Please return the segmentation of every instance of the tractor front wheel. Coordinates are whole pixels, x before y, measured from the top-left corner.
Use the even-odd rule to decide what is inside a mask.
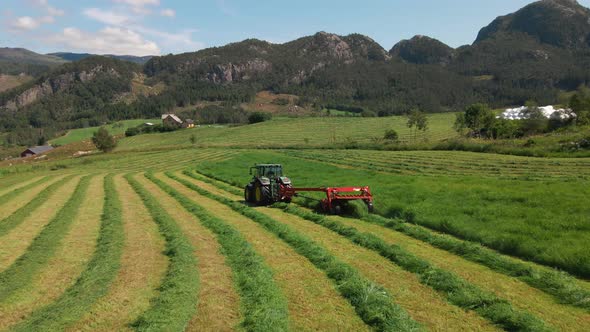
[[[253,198],[252,187],[253,186],[249,185],[245,187],[244,192],[244,199],[246,203],[251,203],[253,202]]]

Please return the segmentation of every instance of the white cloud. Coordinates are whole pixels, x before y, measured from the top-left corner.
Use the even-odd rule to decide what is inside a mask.
[[[175,17],[176,13],[174,10],[170,9],[164,9],[159,13],[163,16],[168,17]]]
[[[110,25],[122,26],[123,25],[128,24],[133,20],[130,16],[123,14],[116,13],[112,11],[108,11],[97,8],[88,8],[83,11],[83,14],[88,17],[97,21]]]
[[[52,16],[48,16],[50,15],[42,17],[37,20],[41,23],[46,24],[50,24],[55,22],[55,18]]]
[[[72,27],[66,28],[59,34],[51,38],[51,42],[62,44],[69,49],[84,52],[100,54],[135,55],[137,56],[154,55],[158,55],[162,52],[156,43],[145,39],[138,33],[128,29],[108,26],[97,32],[88,32]]]
[[[54,7],[49,6],[46,8],[49,15],[56,16],[61,16],[65,15],[65,11],[60,9],[58,9]]]
[[[12,24],[12,27],[19,30],[33,30],[39,27],[41,23],[41,22],[29,16],[23,16],[25,17],[20,17],[15,20]]]
[[[139,15],[148,15],[152,13],[150,9],[145,7],[152,6],[156,6],[156,7],[160,5],[160,0],[113,0],[114,2],[119,3],[126,5],[130,7],[132,12]]]

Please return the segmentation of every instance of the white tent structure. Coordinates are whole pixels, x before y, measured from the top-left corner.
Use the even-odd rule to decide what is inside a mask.
[[[562,121],[571,119],[576,118],[576,114],[570,109],[556,109],[551,105],[547,106],[539,107],[539,111],[548,119],[558,120],[562,120]],[[529,118],[528,109],[525,105],[517,108],[506,109],[498,118],[510,120],[520,120]]]

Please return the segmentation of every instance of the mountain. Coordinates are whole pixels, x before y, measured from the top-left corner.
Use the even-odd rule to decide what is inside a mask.
[[[588,48],[590,40],[590,9],[583,7],[575,0],[543,0],[531,4],[512,14],[499,17],[480,31],[475,44],[493,38],[502,38],[512,34],[523,33],[541,43],[568,49]]]
[[[143,66],[110,58],[67,53],[47,57],[61,61],[83,59],[77,62],[64,64],[22,86],[0,94],[0,129],[11,130],[15,128],[62,128],[134,117],[152,117],[179,107],[185,109],[207,100],[222,106],[214,112],[227,112],[224,121],[233,117],[240,104],[252,101],[256,93],[263,90],[299,96],[298,105],[310,111],[324,107],[352,110],[368,115],[403,114],[416,107],[428,112],[440,112],[462,109],[473,102],[483,102],[495,107],[520,104],[532,99],[540,104],[554,103],[561,90],[572,90],[590,81],[590,11],[573,0],[542,0],[530,4],[514,13],[499,17],[482,29],[474,43],[454,49],[433,38],[421,36],[399,42],[388,52],[371,38],[359,34],[343,35],[321,32],[282,44],[275,44],[255,39],[250,39],[222,46],[182,54],[151,57]],[[139,85],[145,93],[135,94],[131,91]]]
[[[435,39],[425,36],[418,35],[409,40],[404,40],[395,45],[389,52],[390,56],[399,57],[408,62],[416,64],[439,64],[445,66],[449,64],[452,61],[455,54],[455,50],[449,46]]]
[[[82,53],[59,52],[55,53],[51,53],[47,55],[57,57],[67,61],[78,61],[89,57],[98,56],[94,54]],[[144,64],[152,58],[152,56],[142,56],[120,55],[112,55],[108,54],[106,55],[101,55],[106,57],[113,58],[124,61],[127,61],[139,64]]]
[[[67,62],[61,58],[49,55],[43,55],[21,48],[9,48],[5,47],[0,49],[0,74],[16,75],[25,74],[36,76],[58,66]]]

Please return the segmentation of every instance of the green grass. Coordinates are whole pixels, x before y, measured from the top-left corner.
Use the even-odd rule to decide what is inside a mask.
[[[44,189],[33,199],[0,222],[0,236],[7,234],[11,230],[20,225],[26,218],[32,214],[35,209],[47,201],[54,192],[60,188],[63,184],[72,179],[73,176],[68,176],[50,185]],[[37,185],[41,182],[44,182],[48,179],[43,179],[31,185]],[[16,190],[10,194],[20,191]]]
[[[28,285],[36,274],[47,262],[53,255],[60,245],[62,240],[68,231],[69,227],[76,217],[89,185],[90,176],[86,176],[80,180],[74,192],[65,205],[61,208],[57,214],[43,229],[27,249],[27,251],[5,270],[0,273],[0,299],[6,299],[17,291]]]
[[[461,240],[454,237],[433,232],[421,226],[407,223],[399,219],[389,219],[373,214],[362,216],[363,221],[377,224],[383,227],[397,231],[438,248],[459,256],[476,263],[484,265],[493,270],[506,275],[517,278],[522,281],[555,297],[558,302],[579,307],[590,310],[590,291],[580,286],[576,280],[565,272],[524,263],[515,259],[504,256],[477,243]],[[219,178],[214,179],[200,173],[194,173],[187,170],[184,174],[200,181],[206,182],[235,195],[242,195],[242,189],[231,185]],[[294,203],[304,206],[310,207],[309,203],[304,200],[295,200]]]
[[[213,163],[203,162],[197,168],[206,174],[225,179],[242,187],[251,179],[246,170],[253,164],[263,162],[282,163],[288,176],[293,180],[296,187],[369,185],[375,197],[376,212],[385,217],[400,218],[410,223],[415,223],[468,240],[481,243],[507,254],[517,256],[550,266],[559,268],[583,277],[590,277],[590,258],[587,254],[587,244],[590,240],[590,205],[586,204],[590,191],[590,182],[584,179],[564,180],[559,177],[530,180],[526,178],[518,179],[485,176],[485,171],[468,176],[409,176],[402,174],[384,173],[368,170],[362,162],[355,167],[340,167],[310,160],[288,157],[284,153],[251,151],[243,153],[230,159]],[[446,155],[450,161],[462,158],[463,153],[457,152]],[[546,166],[558,171],[564,166],[560,164]]]
[[[104,207],[100,232],[95,253],[75,284],[54,302],[35,311],[21,323],[12,328],[13,331],[50,331],[63,330],[68,326],[76,322],[82,315],[88,311],[96,300],[107,294],[109,287],[116,276],[120,266],[120,258],[123,250],[124,240],[124,232],[121,211],[121,204],[111,176],[106,176],[104,184],[105,188]]]
[[[53,145],[63,145],[71,143],[78,142],[92,138],[94,132],[96,132],[100,127],[87,127],[89,128],[84,128],[69,130],[65,135],[52,140],[49,142]],[[105,126],[109,132],[113,135],[120,135],[125,133],[126,129],[131,127],[135,127],[144,123],[149,122],[156,124],[161,123],[161,119],[138,119],[136,120],[125,120],[121,121],[111,124]]]
[[[245,205],[211,193],[171,174],[167,173],[169,177],[204,196],[208,197],[228,206],[237,212],[255,221],[290,245],[296,251],[307,258],[317,267],[326,272],[327,276],[333,280],[338,290],[351,304],[355,309],[358,315],[370,326],[379,331],[414,331],[422,329],[401,307],[394,303],[391,297],[384,288],[363,277],[357,270],[337,259],[324,248],[302,234]]]
[[[366,118],[335,118],[319,117],[317,118],[274,118],[273,120],[257,124],[237,127],[224,127],[218,128],[203,126],[193,129],[182,130],[172,133],[140,135],[124,139],[119,142],[118,150],[129,150],[151,148],[162,146],[191,146],[190,136],[195,135],[198,145],[213,147],[242,146],[249,147],[272,147],[291,146],[314,147],[355,142],[362,143],[372,143],[374,138],[382,138],[387,129],[396,129],[402,141],[412,141],[406,117]],[[424,136],[418,133],[418,140],[427,139],[432,142],[450,138],[457,136],[452,127],[455,115],[451,113],[429,115],[429,129]]]
[[[11,191],[1,196],[0,197],[0,205],[1,205],[5,204],[19,195],[24,192],[28,191],[28,190],[33,188],[46,182],[51,178],[49,177],[43,177],[43,178],[21,187]]]
[[[173,219],[161,206],[155,197],[139,184],[131,175],[126,175],[126,179],[143,201],[153,219],[158,225],[160,230],[166,241],[166,255],[169,259],[169,266],[165,276],[159,288],[159,295],[151,301],[150,308],[145,312],[132,324],[135,329],[141,331],[163,330],[180,331],[185,328],[197,309],[199,285],[199,274],[197,270],[197,262],[194,253],[194,248]]]
[[[240,233],[221,219],[212,215],[202,206],[187,198],[166,183],[147,173],[146,177],[175,199],[187,210],[198,218],[202,224],[216,234],[222,249],[222,253],[226,256],[231,267],[237,287],[241,297],[241,307],[244,315],[244,319],[241,325],[247,331],[288,331],[288,310],[286,300],[279,287],[274,280],[271,270]]]
[[[346,226],[336,221],[330,220],[321,215],[306,211],[292,205],[278,204],[275,207],[327,228],[338,234],[347,238],[356,244],[376,252],[406,270],[419,276],[421,282],[426,285],[443,294],[449,302],[466,310],[472,310],[493,323],[507,330],[534,331],[543,331],[548,330],[543,321],[526,312],[515,310],[508,301],[496,297],[493,293],[485,291],[450,272],[440,269],[410,253],[397,245],[389,245],[383,239],[368,233],[363,233],[351,227]]]

